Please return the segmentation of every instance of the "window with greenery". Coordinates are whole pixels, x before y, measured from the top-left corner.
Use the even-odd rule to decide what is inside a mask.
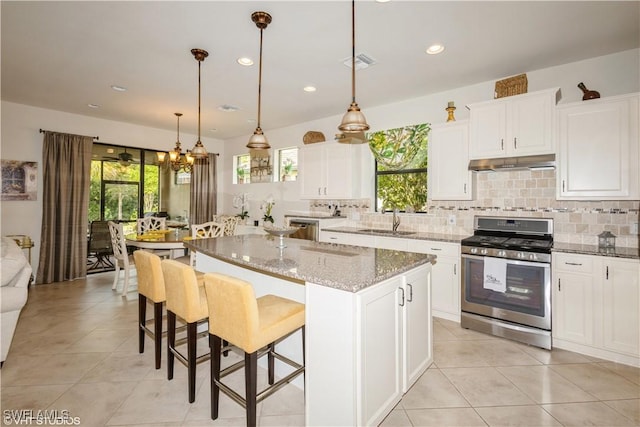
[[[429,124],[421,124],[419,125],[411,126],[372,133],[368,137],[369,144],[376,160],[376,211],[389,211],[395,209],[407,212],[425,212],[427,208],[428,140]]]
[[[279,181],[293,181],[297,180],[298,168],[298,147],[293,147],[291,148],[278,149],[276,153],[278,175],[277,176]]]
[[[250,183],[251,161],[249,154],[239,155],[233,156],[233,165],[235,173],[233,179],[233,184],[241,184]]]

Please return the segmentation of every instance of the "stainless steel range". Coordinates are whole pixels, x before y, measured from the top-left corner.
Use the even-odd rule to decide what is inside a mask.
[[[524,218],[475,216],[474,221],[474,235],[461,240],[462,264],[462,302],[461,326],[467,328],[515,340],[551,350],[551,249],[553,245],[553,220],[544,218]]]

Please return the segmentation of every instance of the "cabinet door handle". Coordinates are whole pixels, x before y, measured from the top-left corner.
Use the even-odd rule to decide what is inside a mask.
[[[504,141],[505,140],[501,139],[501,150],[504,150]]]
[[[561,291],[561,280],[559,277],[558,282],[558,291]]]
[[[465,183],[463,187],[464,194],[468,193],[467,192],[467,184]]]
[[[606,266],[606,280],[610,279],[609,278],[609,268],[610,267]]]
[[[430,249],[433,251],[440,251],[443,249],[439,248],[435,248],[431,247]]]
[[[402,288],[398,288],[401,292],[401,301],[399,305],[402,306],[406,305],[405,304],[405,296],[404,289]]]
[[[324,187],[324,195],[327,195],[327,189],[328,188]]]
[[[457,264],[455,264],[454,263],[453,268],[454,275],[457,275]]]
[[[565,180],[562,180],[562,192],[566,191],[565,190]]]
[[[517,138],[514,137],[514,149],[517,149]]]
[[[408,302],[412,302],[413,300],[413,298],[412,285],[408,283],[407,285],[409,289],[409,296],[407,300]]]
[[[321,195],[321,187],[318,187],[318,195]]]
[[[337,240],[337,237],[329,237],[330,240]]]
[[[578,266],[582,266],[582,263],[569,262],[565,262],[566,265]]]

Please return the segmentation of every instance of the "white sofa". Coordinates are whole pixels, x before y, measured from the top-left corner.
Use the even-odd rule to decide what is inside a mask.
[[[0,322],[1,344],[1,356],[0,363],[3,363],[6,359],[17,324],[20,313],[27,301],[28,293],[28,287],[31,277],[32,269],[27,260],[22,250],[12,238],[2,237],[0,252],[0,274],[1,278],[0,289]]]

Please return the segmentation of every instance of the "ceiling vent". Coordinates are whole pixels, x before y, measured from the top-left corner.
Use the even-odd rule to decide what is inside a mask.
[[[376,65],[377,61],[369,55],[362,53],[355,55],[355,69],[358,70],[365,69],[372,65]],[[352,59],[353,58],[349,57],[343,60],[343,64],[349,68],[351,68],[352,63]]]
[[[218,110],[225,112],[235,112],[239,110],[240,108],[236,106],[226,104],[218,106]]]

